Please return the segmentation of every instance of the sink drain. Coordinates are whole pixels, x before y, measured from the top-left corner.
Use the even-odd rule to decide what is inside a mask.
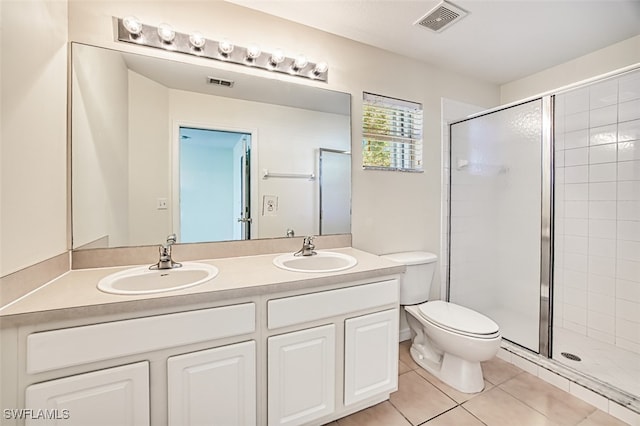
[[[566,352],[561,352],[561,355],[566,358],[573,361],[581,361],[581,358],[578,356],[574,354]]]

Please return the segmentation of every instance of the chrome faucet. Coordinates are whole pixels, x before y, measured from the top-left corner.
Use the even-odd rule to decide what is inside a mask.
[[[314,251],[315,249],[315,245],[313,244],[314,236],[306,236],[303,240],[303,244],[301,249],[298,252],[294,253],[294,256],[302,255],[303,256],[310,256],[318,254]]]
[[[149,269],[156,270],[170,269],[182,267],[182,263],[174,262],[171,255],[172,249],[172,245],[176,243],[176,234],[172,234],[167,237],[166,243],[159,245],[159,259],[158,263],[153,265],[149,267]]]

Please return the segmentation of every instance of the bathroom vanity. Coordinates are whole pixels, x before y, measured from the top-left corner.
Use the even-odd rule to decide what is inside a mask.
[[[282,425],[323,424],[384,400],[397,388],[398,312],[398,280],[404,266],[352,248],[332,250],[357,258],[357,264],[348,270],[328,273],[290,272],[273,266],[274,254],[202,261],[218,268],[219,274],[206,284],[176,291],[137,296],[106,294],[96,288],[99,279],[127,268],[101,268],[71,271],[10,306],[0,310],[2,380],[0,398],[4,410],[2,424],[47,424],[42,415],[65,420],[64,424],[170,425],[206,424],[227,425]],[[26,421],[9,419],[5,409],[33,409],[22,414]]]

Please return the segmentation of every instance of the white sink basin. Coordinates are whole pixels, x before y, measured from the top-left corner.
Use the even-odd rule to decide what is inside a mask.
[[[206,283],[214,278],[219,272],[215,266],[201,263],[187,262],[179,268],[160,270],[150,270],[148,266],[137,267],[118,272],[107,276],[100,280],[97,287],[100,290],[107,293],[129,295],[151,294],[182,289]]]
[[[357,264],[357,260],[352,256],[340,253],[327,251],[320,251],[316,254],[311,256],[305,256],[290,254],[284,254],[277,257],[273,260],[275,266],[289,271],[300,272],[318,273],[325,272],[335,272],[345,270],[353,267]]]

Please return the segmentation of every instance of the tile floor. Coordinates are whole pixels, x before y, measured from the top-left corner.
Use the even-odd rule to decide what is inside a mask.
[[[400,343],[399,379],[398,391],[392,394],[389,400],[331,423],[327,426],[415,426],[419,425],[436,426],[487,426],[529,425],[542,426],[550,425],[609,426],[624,425],[625,423],[509,363],[497,358],[482,364],[486,386],[482,393],[468,395],[452,389],[419,367],[412,360],[409,353],[409,341]]]

